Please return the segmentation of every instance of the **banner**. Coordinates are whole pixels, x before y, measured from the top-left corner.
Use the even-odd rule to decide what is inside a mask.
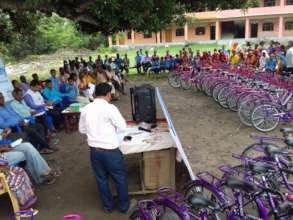
[[[5,101],[8,102],[12,100],[13,98],[11,92],[13,91],[13,87],[11,82],[7,75],[5,68],[4,62],[0,57],[0,91],[4,96],[5,97]]]
[[[183,148],[178,136],[176,130],[174,126],[171,118],[166,106],[160,93],[160,91],[158,87],[156,87],[156,94],[160,104],[163,112],[167,121],[169,128],[170,133],[176,145],[178,151],[182,159],[188,170],[190,176],[192,180],[195,180],[196,178],[193,172],[192,168],[186,155]]]

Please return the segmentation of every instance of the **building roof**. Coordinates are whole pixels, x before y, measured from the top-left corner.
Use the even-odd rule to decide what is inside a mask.
[[[254,8],[250,8],[246,10],[240,9],[223,10],[213,11],[202,12],[192,13],[188,13],[186,14],[187,18],[189,18],[197,20],[219,20],[234,19],[248,17],[261,17],[276,16],[285,15],[283,16],[289,15],[293,15],[293,5],[287,5],[285,6],[263,7]]]

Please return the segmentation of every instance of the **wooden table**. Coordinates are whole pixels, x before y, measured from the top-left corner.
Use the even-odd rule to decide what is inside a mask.
[[[72,112],[70,108],[71,107],[69,107],[62,111],[62,116],[63,114],[64,118],[65,131],[69,133],[69,132],[73,131],[78,130],[78,127],[80,115],[80,111],[76,112]],[[76,120],[75,121],[75,123],[72,123],[72,119]]]

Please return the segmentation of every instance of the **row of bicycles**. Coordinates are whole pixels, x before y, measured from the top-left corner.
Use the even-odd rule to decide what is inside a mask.
[[[181,88],[185,90],[189,90],[200,91],[214,99],[222,107],[238,113],[241,122],[247,126],[252,126],[262,132],[268,132],[273,130],[278,126],[280,122],[289,122],[293,121],[293,79],[288,72],[281,76],[277,76],[272,73],[257,71],[246,66],[240,67],[232,67],[227,65],[225,66],[210,66],[206,67],[202,66],[197,68],[193,67],[183,68],[179,68],[171,72],[168,77],[168,81],[171,86],[175,88]]]
[[[293,171],[293,128],[285,128],[280,130],[283,135],[279,137],[275,136],[258,136],[252,133],[251,138],[255,139],[255,143],[247,146],[241,154],[235,154],[231,155],[239,162],[239,165],[222,165],[217,168],[219,173],[217,176],[209,172],[202,172],[197,174],[197,179],[192,181],[185,186],[182,193],[177,192],[169,188],[162,188],[158,190],[157,196],[153,199],[139,201],[135,209],[129,217],[133,220],[191,220],[195,219],[204,220],[218,220],[222,219],[235,220],[267,220],[271,219],[286,220],[293,220],[293,183],[292,179]]]

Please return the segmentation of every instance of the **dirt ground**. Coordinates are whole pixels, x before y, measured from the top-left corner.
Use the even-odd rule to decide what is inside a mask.
[[[130,81],[129,86],[145,83],[150,83],[156,86],[159,86],[165,102],[172,117],[175,127],[190,161],[191,162],[194,173],[206,170],[215,173],[218,165],[226,163],[237,163],[237,161],[231,157],[231,153],[240,153],[245,146],[253,142],[249,137],[250,132],[256,132],[254,129],[241,126],[240,122],[236,113],[223,109],[211,99],[200,93],[171,88],[168,84],[167,79],[162,79],[150,80],[146,78],[139,77]],[[37,206],[40,212],[35,220],[59,220],[64,214],[73,213],[80,213],[84,218],[84,220],[119,219],[127,219],[127,217],[116,212],[110,215],[103,213],[99,199],[96,184],[90,169],[88,148],[84,137],[77,132],[68,134],[60,133],[60,151],[46,158],[52,167],[61,169],[63,174],[53,186],[42,186],[37,188],[38,201]],[[118,106],[125,118],[131,118],[130,104],[129,95],[123,97],[115,103]],[[7,203],[7,198],[0,198],[0,220],[9,220],[9,214],[12,211]],[[280,134],[276,131],[270,134]],[[183,174],[177,173],[177,177]],[[158,115],[163,115],[160,111]]]

